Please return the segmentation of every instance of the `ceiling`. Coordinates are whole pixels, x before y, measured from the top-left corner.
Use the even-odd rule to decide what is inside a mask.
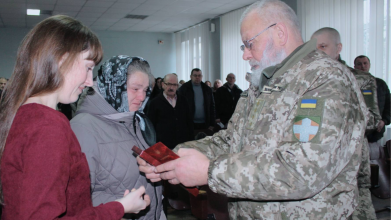
[[[30,28],[50,15],[30,16],[26,15],[27,8],[32,9],[49,10],[54,15],[59,14],[63,14],[71,16],[77,19],[94,30],[119,31],[165,32],[170,33],[175,32],[209,19],[250,4],[257,0],[0,0],[0,29],[6,27],[15,27]],[[148,17],[142,20],[124,18],[127,14],[138,15],[147,15]]]

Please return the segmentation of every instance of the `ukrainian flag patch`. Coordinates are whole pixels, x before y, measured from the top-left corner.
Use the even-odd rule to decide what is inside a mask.
[[[301,101],[300,108],[305,109],[312,109],[316,108],[317,104],[317,100],[315,99],[304,99]]]
[[[362,90],[364,96],[365,95],[372,95],[372,90]]]

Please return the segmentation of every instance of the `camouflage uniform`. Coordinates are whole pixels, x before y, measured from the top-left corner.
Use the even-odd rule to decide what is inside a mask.
[[[316,42],[312,40],[297,49],[279,65],[266,68],[263,73],[269,78],[261,83],[262,92],[252,87],[243,93],[227,128],[207,138],[178,145],[176,149],[183,148],[195,148],[211,159],[208,174],[208,185],[215,192],[226,195],[232,199],[229,204],[230,218],[235,219],[338,219],[350,217],[357,204],[357,173],[361,160],[361,150],[367,118],[367,110],[353,75],[347,68],[316,49]],[[316,131],[310,136],[295,126],[305,125],[309,121],[311,125],[307,125],[307,131]],[[306,101],[314,99],[316,103],[306,107]]]
[[[359,202],[357,207],[352,216],[353,220],[376,220],[376,214],[373,206],[371,197],[371,193],[369,189],[371,186],[371,181],[369,150],[369,143],[365,137],[362,149],[362,160],[358,174],[357,178],[359,191]],[[367,107],[370,113],[370,119],[367,124],[366,129],[367,133],[372,131],[376,129],[377,125],[382,118],[378,107],[377,98],[377,93],[376,78],[369,73],[359,70],[354,69],[346,65],[344,61],[339,58],[339,61],[347,66],[356,78],[358,84],[361,91]]]

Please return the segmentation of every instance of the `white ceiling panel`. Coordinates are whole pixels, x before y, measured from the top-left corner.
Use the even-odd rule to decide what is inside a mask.
[[[135,15],[149,15],[147,16],[155,14],[158,12],[155,10],[145,10],[137,8],[133,10],[129,13]]]
[[[0,3],[3,3],[1,2],[6,3],[24,3],[27,1],[25,0],[0,0]]]
[[[85,3],[84,7],[92,7],[96,8],[100,7],[108,9],[106,8],[108,8],[114,4],[114,2],[110,1],[101,1],[103,0],[97,1],[92,1],[90,0]]]
[[[77,6],[81,6],[85,4],[86,2],[86,0],[57,0],[56,3],[56,5],[62,5]]]
[[[106,30],[113,31],[125,31],[130,27],[123,27],[113,26],[109,28]]]
[[[48,10],[53,10],[55,5],[53,4],[41,4],[33,3],[29,3],[26,5],[27,9],[33,9]]]
[[[140,4],[132,3],[125,3],[117,2],[113,4],[110,8],[110,9],[117,10],[125,9],[128,10],[132,10],[138,7],[139,5],[140,7]]]
[[[140,3],[140,4],[145,2],[147,0],[131,0],[131,4],[132,3]],[[121,2],[128,3],[130,2],[130,0],[117,0],[117,2]]]
[[[26,0],[26,3],[29,4],[55,4],[56,1],[54,0]]]
[[[53,11],[53,15],[66,15],[72,17],[76,17],[77,13],[78,12],[71,12],[57,11]]]
[[[120,19],[117,23],[116,21],[115,25],[133,25],[138,23],[142,20],[138,19],[129,19],[124,18]]]
[[[49,16],[43,15],[37,17],[27,16],[26,13],[27,6],[43,10],[51,10],[53,15],[59,14],[63,14],[74,17],[93,29],[98,30],[129,31],[150,31],[175,32],[183,29],[203,21],[214,18],[219,15],[255,2],[255,0],[0,0],[0,25],[8,27],[30,27]],[[143,20],[131,19],[123,19],[127,14],[136,15],[145,15],[150,16]]]
[[[77,12],[81,10],[82,6],[80,5],[81,6],[63,5],[56,5],[54,9],[54,10],[59,11],[72,11]]]
[[[165,5],[172,5],[177,3],[179,1],[175,0],[146,0],[145,3],[145,4],[158,5],[164,6]]]
[[[94,25],[90,27],[92,30],[97,31],[102,30],[106,30],[110,27],[106,26],[94,26]]]
[[[17,8],[15,9],[20,8],[26,8],[26,4],[25,3],[11,2],[0,2],[0,8]]]
[[[125,14],[126,16],[126,13],[109,13],[107,12],[103,14],[99,17],[102,18],[116,19],[120,19],[124,17]]]

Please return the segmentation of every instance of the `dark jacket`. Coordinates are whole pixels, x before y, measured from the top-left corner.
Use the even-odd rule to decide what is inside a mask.
[[[214,126],[215,122],[215,105],[212,92],[212,89],[205,84],[206,83],[201,82],[201,87],[203,91],[204,99],[205,118],[205,122],[207,127],[212,126]],[[191,114],[194,118],[195,109],[195,105],[194,96],[193,86],[191,80],[185,83],[179,88],[178,93],[179,94],[185,97],[189,104]]]
[[[371,142],[375,142],[379,140],[383,137],[383,133],[385,132],[385,126],[390,124],[390,117],[391,112],[390,105],[390,91],[387,85],[382,79],[376,78],[377,91],[378,105],[380,113],[382,117],[382,119],[385,123],[385,125],[381,131],[381,132],[374,131],[374,132],[369,135],[368,136],[368,141]]]
[[[221,120],[222,124],[227,124],[233,113],[236,107],[238,101],[240,97],[240,94],[243,92],[235,83],[232,89],[229,88],[228,83],[226,83],[218,89],[217,90],[215,95],[216,109],[216,118]]]
[[[190,114],[190,109],[186,99],[182,95],[177,95],[177,99],[175,108],[169,103],[162,93],[155,98],[151,101],[149,109],[147,113],[148,118],[149,118],[154,126],[157,136],[157,142],[161,142],[171,149],[180,143],[186,142],[194,139],[193,132],[193,115]]]

